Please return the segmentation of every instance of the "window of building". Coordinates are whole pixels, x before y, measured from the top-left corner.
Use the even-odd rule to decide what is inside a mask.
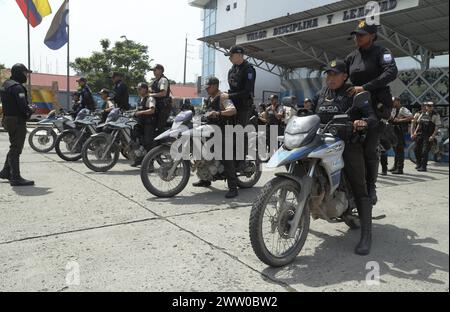
[[[203,36],[209,36],[214,35],[216,32],[217,6],[217,0],[211,0],[205,8],[203,12],[203,19],[204,23],[203,30]],[[205,44],[203,45],[202,76],[203,82],[209,77],[215,75],[215,49]]]

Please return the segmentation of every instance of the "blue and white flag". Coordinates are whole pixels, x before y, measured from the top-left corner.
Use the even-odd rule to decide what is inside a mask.
[[[44,42],[49,48],[53,50],[57,50],[63,47],[68,41],[69,37],[67,28],[69,24],[69,0],[65,0],[60,8],[56,14],[53,20],[49,30],[45,38]]]

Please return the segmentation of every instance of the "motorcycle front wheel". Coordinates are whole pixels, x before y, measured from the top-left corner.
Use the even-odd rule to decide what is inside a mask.
[[[120,155],[120,149],[115,145],[112,146],[106,154],[105,153],[108,146],[108,139],[104,136],[97,136],[89,138],[83,146],[82,155],[83,163],[91,170],[95,172],[106,172],[112,169],[116,165]]]
[[[147,191],[156,196],[162,198],[171,198],[183,191],[189,181],[190,175],[190,162],[186,160],[181,160],[175,169],[174,167],[175,161],[171,155],[169,146],[162,145],[152,149],[145,157],[141,166],[141,180]]]
[[[55,150],[59,157],[65,161],[74,162],[80,160],[82,157],[81,153],[82,145],[84,141],[82,138],[77,145],[78,146],[74,146],[78,139],[81,134],[78,130],[68,130],[59,135],[55,143]]]
[[[257,257],[266,264],[273,267],[282,267],[294,261],[302,249],[306,241],[308,235],[310,222],[310,216],[308,204],[304,209],[297,229],[294,238],[289,238],[288,234],[291,228],[289,222],[293,219],[300,200],[300,188],[298,184],[291,180],[279,177],[277,177],[265,185],[260,195],[254,204],[251,211],[249,226],[250,239],[252,247]]]
[[[30,147],[35,151],[39,153],[47,153],[54,149],[56,140],[57,139],[57,135],[53,129],[48,127],[38,127],[32,131],[29,135],[28,139]]]

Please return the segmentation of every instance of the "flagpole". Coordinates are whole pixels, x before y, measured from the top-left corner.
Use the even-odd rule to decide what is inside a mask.
[[[70,9],[67,18],[68,21],[67,26],[68,39],[67,46],[67,103],[69,111],[71,107],[70,99]],[[67,0],[67,5],[69,8],[69,0]]]
[[[30,32],[30,8],[28,4],[27,7],[27,32],[28,52],[28,69],[31,70],[31,51]],[[30,99],[32,99],[31,80],[31,75],[29,72],[28,77],[28,94]]]

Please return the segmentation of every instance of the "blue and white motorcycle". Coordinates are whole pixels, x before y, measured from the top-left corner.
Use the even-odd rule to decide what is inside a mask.
[[[34,130],[29,134],[28,141],[31,148],[35,151],[39,153],[47,153],[53,150],[56,144],[57,136],[66,130],[73,129],[77,128],[70,114],[64,114],[62,111],[58,113],[54,110],[43,120],[39,122]]]
[[[301,251],[305,243],[309,230],[310,218],[326,220],[331,223],[344,222],[351,228],[358,228],[359,220],[352,212],[355,208],[353,196],[343,170],[344,166],[343,154],[345,147],[345,142],[336,136],[339,131],[351,131],[353,126],[349,119],[349,115],[336,115],[333,120],[326,125],[320,125],[320,118],[316,115],[304,117],[294,117],[289,123],[285,131],[284,144],[273,156],[267,165],[268,169],[288,166],[288,173],[277,173],[275,178],[266,184],[252,208],[249,225],[250,238],[253,249],[259,259],[269,266],[280,267],[291,263]],[[369,99],[370,95],[365,92],[355,97],[354,106],[361,104]]]

